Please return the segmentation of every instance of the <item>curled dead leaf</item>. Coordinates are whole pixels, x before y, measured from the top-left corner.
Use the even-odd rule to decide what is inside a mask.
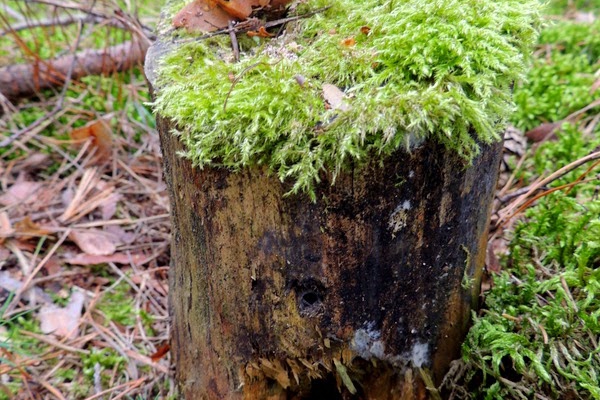
[[[169,352],[170,348],[170,347],[169,343],[164,343],[158,347],[156,352],[150,356],[152,362],[156,362],[162,358]]]
[[[92,160],[92,163],[102,163],[108,160],[112,152],[112,133],[110,127],[106,121],[100,119],[87,124],[83,127],[79,128],[73,130],[70,135],[73,140],[80,142],[90,139],[92,140],[92,147],[95,151],[95,154]]]

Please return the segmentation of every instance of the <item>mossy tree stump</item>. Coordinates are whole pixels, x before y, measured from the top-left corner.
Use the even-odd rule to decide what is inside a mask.
[[[451,360],[457,357],[477,298],[486,245],[487,225],[501,151],[499,132],[510,109],[510,85],[523,75],[525,54],[535,39],[533,3],[508,0],[488,2],[482,12],[479,0],[444,0],[423,4],[416,0],[403,2],[404,14],[390,11],[390,1],[327,1],[332,9],[286,26],[281,37],[248,41],[240,35],[240,61],[232,61],[228,34],[195,41],[193,45],[175,45],[168,22],[148,54],[146,72],[153,87],[166,179],[171,200],[173,237],[170,288],[172,324],[172,352],[181,393],[187,399],[260,399],[309,398],[422,399],[433,395]],[[482,48],[499,47],[497,53],[481,54],[482,38],[488,41]],[[439,43],[430,43],[429,27],[440,34]],[[326,2],[312,0],[299,7],[317,8]],[[333,87],[334,100],[324,87]]]

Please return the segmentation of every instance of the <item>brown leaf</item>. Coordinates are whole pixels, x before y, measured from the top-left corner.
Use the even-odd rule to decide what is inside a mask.
[[[15,204],[25,202],[26,200],[30,200],[33,195],[41,186],[41,182],[37,182],[29,181],[19,180],[12,185],[4,194],[0,195],[0,205],[7,206],[11,206]]]
[[[83,293],[77,290],[72,293],[68,305],[62,309],[53,304],[49,305],[44,305],[40,310],[38,316],[41,331],[46,334],[53,334],[59,337],[66,337],[70,339],[76,338],[79,333],[78,327],[79,323],[79,318],[81,317],[85,296]]]
[[[19,235],[19,239],[27,240],[33,237],[38,237],[46,235],[52,232],[52,231],[41,227],[37,224],[33,222],[29,216],[26,216],[25,218],[15,224],[15,232]]]
[[[356,40],[352,37],[348,37],[350,38],[343,39],[341,42],[342,46],[348,47],[352,47],[355,46],[356,42]]]
[[[258,31],[248,31],[247,34],[248,36],[253,37],[258,36],[256,37],[266,38],[273,37],[274,35],[269,33],[264,26],[260,26]]]
[[[197,0],[185,6],[173,19],[172,23],[175,28],[185,28],[191,32],[200,31],[205,32],[209,32],[228,27],[229,21],[238,20],[244,20],[251,16],[255,9],[266,9],[271,12],[280,10],[292,1],[290,0]]]
[[[370,33],[371,29],[371,28],[367,26],[363,26],[360,28],[360,32],[365,35],[368,35]]]
[[[525,135],[530,141],[535,142],[539,142],[546,139],[551,140],[557,139],[554,132],[559,126],[560,128],[561,123],[556,122],[554,123],[543,123],[537,127],[532,129],[525,133]]]
[[[331,84],[323,84],[322,89],[324,98],[332,109],[338,109],[342,111],[346,111],[349,110],[349,106],[345,101],[345,93],[336,86]]]
[[[116,246],[113,239],[113,236],[105,232],[94,229],[90,229],[86,230],[73,230],[69,235],[69,237],[81,250],[90,255],[105,256],[113,254],[116,250]]]
[[[90,138],[92,139],[92,145],[95,150],[95,154],[92,163],[102,163],[107,161],[110,157],[112,153],[112,133],[110,127],[107,122],[102,119],[100,119],[87,124],[83,127],[75,129],[70,134],[71,138],[76,141],[84,141]]]
[[[252,6],[260,6],[259,1],[255,0],[216,0],[217,4],[228,14],[233,17],[243,20],[249,17],[252,13]]]
[[[131,264],[142,265],[147,261],[148,257],[143,254],[136,254],[116,253],[108,255],[97,255],[82,253],[73,256],[67,257],[63,260],[68,264],[86,266],[106,263],[110,262],[118,264]]]
[[[13,229],[9,218],[7,213],[4,211],[5,212],[0,212],[0,245],[4,242],[6,238],[11,237],[14,233],[14,229]]]
[[[189,32],[209,32],[224,28],[228,26],[229,21],[233,19],[222,8],[218,7],[216,1],[206,0],[196,0],[187,5],[176,14],[172,21],[172,25],[176,28],[184,28]]]
[[[170,348],[170,347],[169,343],[164,343],[158,347],[156,352],[150,356],[152,362],[156,362],[162,358],[169,352]]]

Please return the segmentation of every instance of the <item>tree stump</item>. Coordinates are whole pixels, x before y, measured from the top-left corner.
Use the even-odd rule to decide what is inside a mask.
[[[487,229],[502,147],[501,142],[477,133],[474,128],[489,129],[505,116],[513,74],[525,69],[515,64],[497,77],[497,63],[491,62],[484,83],[500,87],[494,97],[480,100],[491,107],[492,112],[474,111],[474,96],[489,96],[486,88],[471,89],[471,80],[464,82],[465,115],[454,120],[456,129],[443,126],[445,116],[428,123],[429,138],[409,136],[410,152],[396,142],[392,151],[375,134],[367,133],[364,140],[382,144],[344,158],[343,168],[317,167],[309,196],[280,174],[289,164],[268,165],[268,158],[279,155],[261,153],[259,161],[226,169],[229,150],[234,152],[243,129],[235,128],[228,152],[215,153],[215,163],[201,161],[202,168],[194,166],[193,157],[182,157],[207,136],[191,134],[194,116],[221,116],[211,122],[219,129],[249,116],[232,111],[245,99],[238,93],[251,90],[251,86],[242,86],[241,79],[262,79],[271,72],[281,79],[296,79],[301,90],[287,83],[284,90],[289,99],[318,105],[322,83],[317,77],[296,75],[286,69],[288,60],[250,62],[241,66],[218,59],[226,47],[215,47],[215,58],[208,47],[188,54],[174,71],[195,71],[194,63],[210,58],[210,71],[187,78],[183,72],[176,90],[169,79],[157,81],[156,75],[166,54],[181,51],[170,44],[170,33],[162,33],[158,43],[148,50],[146,73],[156,95],[167,89],[176,95],[186,90],[186,99],[202,98],[208,109],[195,109],[193,105],[177,103],[187,117],[177,118],[160,107],[157,118],[163,153],[164,172],[171,200],[172,232],[170,287],[172,326],[171,350],[182,397],[186,399],[409,399],[440,398],[436,389],[452,360],[459,356],[460,346],[468,328],[471,310],[477,305],[487,240]],[[338,150],[334,141],[327,142],[327,130],[343,117],[347,127],[364,125],[358,90],[349,107],[330,101],[321,123],[309,126],[306,134],[315,139],[304,149],[309,153],[323,144]],[[468,160],[448,142],[455,135],[461,143],[472,139],[479,148],[478,155]],[[209,73],[219,77],[215,84],[224,86],[208,94],[194,86]],[[508,20],[520,12],[528,16],[527,4],[503,8]],[[378,30],[375,18],[357,34],[369,35]],[[418,82],[425,87],[433,83],[426,68]],[[497,35],[520,34],[517,28],[505,29],[500,23]],[[414,112],[419,96],[406,100],[408,112]],[[385,63],[377,61],[368,67],[378,74]],[[352,49],[341,48],[339,57],[353,57]],[[240,73],[226,81],[228,68],[237,68]],[[382,85],[379,81],[370,90],[381,94]],[[478,11],[469,14],[466,20],[480,18]],[[516,60],[517,48],[508,59],[507,65]],[[299,109],[289,115],[292,120],[303,112]],[[453,83],[448,83],[448,93],[455,95]],[[340,46],[353,47],[355,43],[343,41]],[[395,118],[387,107],[381,113]],[[453,16],[458,18],[465,11],[455,10]],[[493,7],[506,6],[499,2],[490,2]],[[280,137],[297,137],[293,131]],[[414,130],[409,120],[404,129]],[[358,110],[354,121],[347,117]],[[258,98],[256,108],[264,107]],[[415,10],[422,6],[413,1]]]

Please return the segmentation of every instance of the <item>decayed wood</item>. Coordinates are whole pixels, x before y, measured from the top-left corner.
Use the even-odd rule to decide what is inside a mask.
[[[31,96],[44,89],[61,87],[66,80],[70,66],[74,63],[71,79],[77,79],[89,75],[94,75],[125,71],[136,65],[142,65],[149,44],[144,41],[129,41],[121,44],[103,49],[89,49],[78,53],[49,60],[39,60],[31,64],[19,64],[0,68],[0,92],[9,99],[16,99]]]
[[[182,147],[167,121],[159,119],[165,174],[171,198],[173,235],[171,276],[172,352],[182,395],[187,399],[342,398],[389,399],[423,399],[429,397],[423,379],[439,383],[450,361],[457,357],[468,324],[471,307],[477,301],[480,275],[484,260],[489,211],[502,145],[483,146],[481,155],[468,167],[450,151],[434,143],[426,143],[411,153],[398,152],[381,166],[379,162],[341,175],[332,186],[330,177],[324,176],[314,204],[304,195],[283,196],[290,188],[261,168],[250,168],[234,173],[220,169],[193,169],[189,161],[177,156]]]

